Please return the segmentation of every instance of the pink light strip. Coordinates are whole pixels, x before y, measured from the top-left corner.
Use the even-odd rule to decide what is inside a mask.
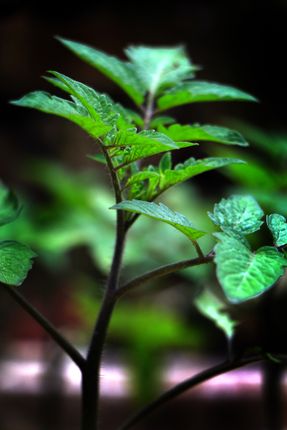
[[[191,392],[196,392],[196,395],[207,397],[219,395],[232,395],[236,396],[240,395],[249,396],[258,394],[260,390],[262,380],[260,370],[255,368],[246,368],[230,372],[216,377],[197,387]],[[8,360],[0,364],[0,391],[5,392],[18,392],[39,393],[43,388],[43,377],[45,373],[45,363],[35,360],[26,361]],[[127,368],[122,365],[111,363],[105,363],[101,372],[101,392],[104,397],[128,397],[131,392],[131,378]],[[176,362],[166,368],[162,376],[164,390],[200,372],[203,368],[199,366],[193,366]],[[67,394],[71,394],[78,395],[80,391],[81,377],[79,370],[72,362],[65,360],[60,373],[63,383],[64,389]],[[287,386],[287,375],[283,381]],[[186,395],[190,395],[187,391]]]

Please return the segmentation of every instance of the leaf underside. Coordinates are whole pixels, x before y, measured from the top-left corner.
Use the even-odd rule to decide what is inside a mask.
[[[231,317],[225,309],[225,304],[220,300],[210,291],[206,289],[199,297],[197,297],[194,303],[199,312],[206,317],[213,321],[218,328],[222,330],[228,339],[229,339],[233,336],[236,324],[238,324]]]

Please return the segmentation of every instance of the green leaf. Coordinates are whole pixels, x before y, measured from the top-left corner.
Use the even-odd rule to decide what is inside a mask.
[[[136,72],[146,91],[154,95],[158,93],[162,89],[172,86],[183,80],[194,77],[194,67],[189,60],[183,47],[167,48],[152,48],[144,46],[132,46],[125,51],[127,56],[134,66]]]
[[[160,194],[169,188],[175,185],[183,182],[195,176],[208,171],[226,166],[230,164],[244,163],[241,160],[228,158],[210,157],[197,160],[193,158],[189,159],[182,164],[178,164],[172,169],[167,168],[163,171],[162,169],[154,167],[151,169],[150,167],[131,176],[127,182],[126,187],[143,182],[148,179],[151,183],[149,189],[149,199],[153,199]]]
[[[275,246],[285,246],[287,243],[287,223],[285,217],[281,215],[277,214],[271,214],[266,217],[266,221],[268,226],[273,236]]]
[[[249,155],[244,154],[244,157],[245,164],[237,165],[231,165],[222,173],[237,184],[242,185],[252,191],[253,196],[256,189],[274,191],[278,189],[278,179],[282,177],[282,175],[277,175],[273,172],[267,169],[267,167],[259,162],[259,160]],[[215,156],[222,156],[236,158],[243,157],[242,151],[233,149],[235,147],[221,147],[217,146],[215,149],[214,145],[212,148],[207,148],[208,152]]]
[[[172,169],[172,161],[171,154],[170,152],[166,152],[162,157],[159,163],[159,170],[163,175],[165,171],[168,170]]]
[[[209,216],[214,223],[219,226],[225,232],[232,235],[247,235],[259,230],[263,222],[261,220],[264,213],[254,198],[248,195],[234,195],[227,199],[222,199],[219,203],[215,204],[213,213],[208,213]]]
[[[21,106],[35,108],[45,112],[64,117],[76,123],[93,137],[97,138],[105,136],[112,128],[125,129],[133,127],[135,122],[139,122],[135,113],[126,109],[118,103],[114,103],[107,95],[97,93],[94,89],[84,84],[57,72],[49,72],[55,77],[51,78],[47,78],[52,84],[60,88],[71,96],[72,101],[65,100],[42,92],[31,93],[25,96],[21,99],[12,103]]]
[[[97,121],[99,117],[106,124],[110,126],[114,125],[120,128],[127,128],[133,126],[133,123],[140,123],[139,116],[131,110],[126,109],[118,103],[116,103],[107,95],[98,93],[92,88],[84,84],[64,75],[54,71],[48,72],[57,78],[48,79],[52,84],[60,88],[71,95],[74,100],[80,102],[87,110],[92,118],[93,118]]]
[[[158,106],[161,111],[177,106],[197,102],[232,101],[257,101],[254,97],[247,93],[230,86],[227,86],[216,83],[201,81],[193,81],[189,82],[183,83],[165,92],[157,101]]]
[[[173,170],[167,170],[164,172],[164,176],[161,181],[161,189],[165,190],[170,187],[179,183],[181,183],[195,176],[208,171],[226,166],[230,164],[237,164],[244,163],[243,161],[236,159],[226,158],[208,157],[210,158],[199,159],[197,160],[193,158],[188,159],[184,163],[176,165]]]
[[[226,305],[210,291],[206,289],[195,301],[194,303],[196,307],[200,313],[214,322],[217,327],[223,331],[228,339],[232,338],[234,334],[234,330],[237,323],[235,320],[234,321],[225,309]]]
[[[36,91],[28,94],[18,100],[12,101],[11,103],[18,106],[33,108],[49,114],[53,114],[67,119],[75,123],[91,135],[92,137],[97,138],[106,134],[112,127],[112,125],[108,125],[104,122],[96,112],[92,118],[86,108],[80,104],[51,95],[48,93],[40,91]]]
[[[247,142],[244,138],[239,132],[222,127],[218,126],[210,125],[186,125],[174,124],[167,128],[163,127],[164,126],[159,127],[159,131],[164,133],[168,136],[175,141],[205,141],[216,142],[224,144],[231,145],[248,146]]]
[[[97,69],[113,81],[127,93],[134,101],[137,105],[141,105],[144,100],[144,88],[137,74],[133,65],[128,62],[122,61],[115,57],[104,53],[89,46],[84,44],[62,38],[58,38],[59,41],[85,62]]]
[[[286,160],[287,154],[287,147],[286,143],[287,139],[287,135],[276,132],[277,133],[271,132],[267,132],[248,123],[232,119],[231,122],[236,128],[238,127],[244,134],[252,144],[252,146],[262,151],[267,155],[272,157],[276,163],[281,162],[280,164]]]
[[[101,95],[92,88],[86,85],[67,76],[55,71],[49,71],[49,73],[55,77],[52,81],[51,79],[50,82],[59,87],[64,91],[68,93],[77,98],[80,103],[85,107],[92,117],[95,114],[100,116],[104,119],[110,119],[110,112],[102,109],[100,101],[100,97],[103,96],[104,99],[106,99],[106,95]],[[115,115],[115,113],[112,114]]]
[[[138,133],[136,129],[128,129],[126,130],[120,130],[114,134],[106,146],[109,150],[110,157],[118,159],[118,168],[125,166],[135,161],[149,156],[176,149],[179,149],[178,145],[167,136],[165,134],[157,132],[153,130],[144,130]]]
[[[216,237],[221,241],[215,247],[215,259],[217,275],[219,281],[229,301],[235,303],[240,303],[258,296],[274,285],[274,284],[284,272],[284,267],[287,267],[287,261],[282,254],[276,249],[272,247],[264,247],[260,248],[254,253],[241,241],[235,238],[222,233],[215,233]]]
[[[18,286],[23,282],[32,266],[32,259],[37,256],[31,249],[24,245],[17,242],[11,241],[2,241],[0,244],[0,281],[4,283],[9,285]]]
[[[21,210],[21,207],[14,193],[7,189],[4,185],[0,183],[0,226],[7,224],[15,220],[18,216]]]
[[[173,211],[162,203],[157,204],[152,202],[148,202],[139,200],[131,200],[125,201],[113,206],[112,209],[124,210],[130,212],[135,213],[142,214],[147,216],[164,222],[171,225],[175,228],[180,231],[193,241],[201,237],[206,234],[206,233],[195,228],[191,222],[183,215],[177,212]]]
[[[282,191],[282,192],[265,190],[262,188],[258,189],[255,189],[252,191],[257,200],[263,205],[261,206],[268,208],[269,211],[275,211],[278,213],[282,213],[287,214],[287,209],[286,192]]]
[[[107,162],[105,157],[104,154],[98,153],[96,154],[88,154],[87,157],[88,158],[92,160],[101,163],[99,164],[107,165]]]
[[[50,113],[54,113],[72,120],[77,123],[96,137],[100,134],[107,133],[112,124],[116,121],[119,116],[105,96],[98,95],[94,90],[68,78],[61,75],[61,79],[68,83],[71,89],[70,92],[77,97],[84,106],[77,105],[68,101],[49,96],[44,93],[37,93],[37,97],[30,98],[29,95],[16,103],[23,106],[35,107]],[[181,146],[163,133],[156,132],[151,130],[138,133],[135,129],[127,129],[112,133],[113,138],[107,146],[111,146],[111,157],[122,157],[121,165],[126,165],[136,160],[173,149],[177,149]],[[77,115],[71,114],[71,107],[78,110],[81,109],[81,115]],[[188,143],[188,147],[194,145],[194,143]],[[95,132],[94,123],[98,125]],[[94,106],[98,107],[96,113]],[[89,114],[85,111],[89,108]],[[92,118],[89,116],[82,116],[91,114]],[[102,127],[99,127],[99,122]]]

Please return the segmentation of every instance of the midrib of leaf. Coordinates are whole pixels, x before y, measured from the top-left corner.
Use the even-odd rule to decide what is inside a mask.
[[[161,78],[164,74],[165,68],[168,63],[168,61],[167,60],[160,62],[158,68],[154,75],[151,84],[150,91],[151,96],[154,96],[156,92],[159,82],[160,84]]]
[[[242,279],[240,283],[238,284],[237,291],[241,289],[241,288],[244,284],[246,279],[248,279],[249,276],[251,271],[252,267],[256,261],[256,254],[252,253],[251,254],[249,258],[250,258],[250,264],[248,264],[247,268],[244,273]]]
[[[244,220],[245,214],[248,213],[248,208],[246,207],[245,206],[244,210],[241,215],[239,219],[238,217],[238,220],[232,225],[235,227],[242,224],[242,220]]]

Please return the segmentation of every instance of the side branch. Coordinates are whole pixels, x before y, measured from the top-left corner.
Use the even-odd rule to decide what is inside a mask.
[[[213,259],[213,254],[211,253],[206,256],[199,257],[197,258],[184,260],[179,262],[166,265],[146,273],[132,280],[118,289],[116,292],[116,297],[118,298],[131,290],[144,284],[148,282],[170,274],[180,270],[194,266],[205,264],[211,262]]]
[[[143,419],[150,415],[154,410],[188,390],[212,378],[222,374],[236,369],[245,365],[253,363],[259,361],[264,358],[259,355],[254,357],[232,362],[224,362],[220,364],[203,371],[200,373],[192,377],[185,380],[164,393],[155,400],[140,410],[134,415],[130,418],[122,425],[120,426],[118,430],[127,430],[131,428]]]
[[[80,353],[62,334],[36,309],[13,287],[3,284],[1,284],[1,288],[4,288],[8,293],[28,314],[42,326],[42,327],[53,339],[67,354],[82,371],[83,371],[85,364],[85,359]]]

